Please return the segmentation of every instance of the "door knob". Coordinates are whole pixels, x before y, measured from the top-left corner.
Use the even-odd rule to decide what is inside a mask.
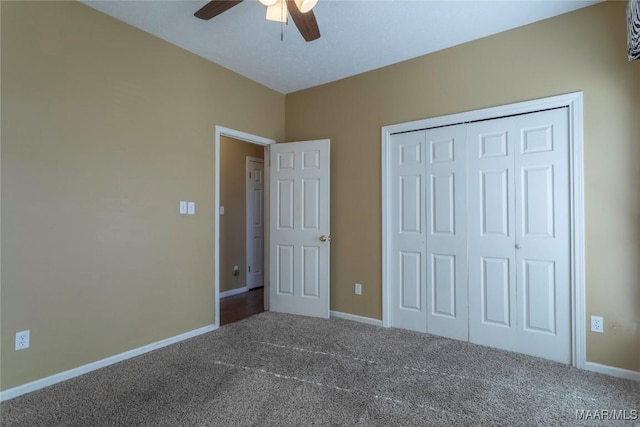
[[[322,242],[330,241],[331,240],[331,236],[327,236],[324,235],[320,236],[319,240]]]
[[[515,248],[519,250],[520,248],[521,250],[521,245],[518,243],[516,243],[515,246]]]

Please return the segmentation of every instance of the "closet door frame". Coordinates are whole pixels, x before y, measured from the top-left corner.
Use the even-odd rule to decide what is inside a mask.
[[[392,209],[391,166],[390,143],[392,134],[490,119],[568,106],[569,124],[569,169],[570,201],[570,257],[571,295],[571,335],[572,365],[579,369],[586,369],[585,255],[584,234],[584,184],[583,139],[583,92],[575,92],[567,94],[443,116],[385,126],[381,128],[382,166],[382,322],[385,327],[391,327],[391,294],[393,281],[391,275],[391,225],[390,221]]]

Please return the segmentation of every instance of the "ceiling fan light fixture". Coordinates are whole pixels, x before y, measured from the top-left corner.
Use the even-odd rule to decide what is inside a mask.
[[[297,5],[300,12],[305,13],[306,13],[313,9],[313,7],[317,4],[318,0],[295,0],[295,4]]]
[[[286,0],[277,0],[274,4],[267,7],[266,18],[268,20],[286,23],[287,21],[287,9]]]
[[[272,6],[277,3],[277,0],[259,0],[263,5],[268,7],[271,6]]]

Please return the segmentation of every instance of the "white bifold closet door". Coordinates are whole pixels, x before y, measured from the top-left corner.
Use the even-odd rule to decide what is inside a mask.
[[[568,165],[568,127],[567,108],[558,109],[474,123],[468,125],[468,154],[469,276],[469,338],[471,342],[569,363],[571,355],[570,337],[569,208]]]
[[[391,325],[570,363],[569,182],[568,157],[568,113],[566,108],[393,135],[391,142],[391,275]]]
[[[391,324],[396,327],[441,335],[462,340],[468,340],[466,217],[465,204],[465,148],[466,128],[464,124],[394,135],[391,157],[392,171],[392,266],[394,282],[391,298]]]

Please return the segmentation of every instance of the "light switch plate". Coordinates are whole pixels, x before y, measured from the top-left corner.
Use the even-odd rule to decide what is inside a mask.
[[[362,284],[358,283],[355,283],[355,294],[357,295],[361,295],[362,293]]]
[[[180,201],[179,204],[179,213],[182,215],[187,214],[187,202],[185,201]]]
[[[195,202],[188,202],[187,205],[187,211],[188,215],[194,215],[195,213]]]
[[[224,215],[225,211],[225,210],[224,206],[220,206],[219,210],[219,214],[222,215]]]

